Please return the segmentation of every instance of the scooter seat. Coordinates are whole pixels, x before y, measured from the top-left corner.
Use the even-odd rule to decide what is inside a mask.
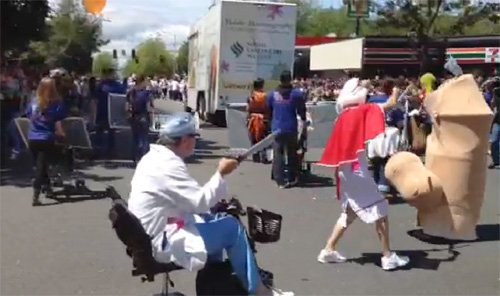
[[[155,275],[162,274],[167,274],[172,271],[184,269],[174,263],[161,263],[156,261],[153,256],[151,239],[144,229],[139,219],[132,214],[128,209],[126,203],[112,186],[107,188],[107,194],[113,201],[112,207],[109,213],[109,218],[115,232],[118,237],[126,247],[126,254],[132,258],[133,265],[132,276],[144,276],[143,281],[153,282]]]

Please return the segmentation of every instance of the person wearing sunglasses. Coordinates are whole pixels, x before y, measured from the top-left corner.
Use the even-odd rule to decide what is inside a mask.
[[[236,159],[221,158],[217,169],[208,182],[202,186],[190,175],[184,160],[193,154],[198,134],[195,119],[190,113],[184,112],[171,115],[161,127],[157,144],[150,144],[150,149],[138,163],[131,184],[131,190],[128,202],[128,208],[141,222],[145,230],[152,239],[155,257],[158,262],[167,263],[172,262],[190,271],[195,271],[203,268],[208,259],[220,260],[225,249],[236,274],[251,295],[294,295],[274,289],[267,288],[263,283],[259,273],[255,257],[243,227],[237,219],[231,216],[210,215],[210,210],[222,199],[228,198],[228,189],[225,177],[232,173],[240,164]]]

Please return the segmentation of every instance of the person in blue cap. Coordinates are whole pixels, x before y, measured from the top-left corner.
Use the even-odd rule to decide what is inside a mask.
[[[224,178],[235,170],[239,164],[237,160],[224,158],[220,160],[217,170],[206,184],[201,185],[189,175],[184,159],[193,155],[198,134],[194,117],[189,113],[184,112],[171,115],[160,129],[159,138],[156,144],[151,144],[149,152],[142,157],[137,166],[131,184],[131,190],[128,202],[128,208],[141,222],[147,232],[151,236],[156,260],[160,262],[174,262],[187,270],[194,271],[202,269],[207,261],[207,257],[220,259],[225,249],[236,274],[251,295],[294,295],[274,289],[267,288],[262,282],[254,255],[244,230],[239,222],[232,216],[225,217],[209,214],[211,209],[219,200],[228,198],[228,188]]]

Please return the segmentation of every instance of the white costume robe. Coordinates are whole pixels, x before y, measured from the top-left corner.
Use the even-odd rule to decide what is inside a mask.
[[[388,202],[381,194],[372,176],[369,172],[366,157],[367,143],[377,138],[383,141],[376,141],[380,145],[375,145],[367,151],[387,150],[388,146],[385,142],[385,116],[383,108],[379,105],[373,104],[364,104],[368,91],[359,85],[359,79],[351,79],[345,84],[337,101],[337,109],[341,112],[337,120],[319,165],[336,168],[337,182],[337,196],[341,201],[345,213],[349,206],[364,223],[372,223],[388,214]]]

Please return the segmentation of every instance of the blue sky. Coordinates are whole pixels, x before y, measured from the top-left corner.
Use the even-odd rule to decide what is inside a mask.
[[[104,37],[112,41],[101,50],[107,51],[113,49],[122,50],[129,50],[148,38],[153,36],[163,38],[170,49],[180,46],[187,37],[191,25],[205,14],[212,0],[108,0],[103,13],[104,18],[110,20],[110,22],[104,22],[103,27]],[[342,5],[342,0],[311,0],[323,7],[338,7]],[[51,2],[55,3],[61,0],[50,0]]]

